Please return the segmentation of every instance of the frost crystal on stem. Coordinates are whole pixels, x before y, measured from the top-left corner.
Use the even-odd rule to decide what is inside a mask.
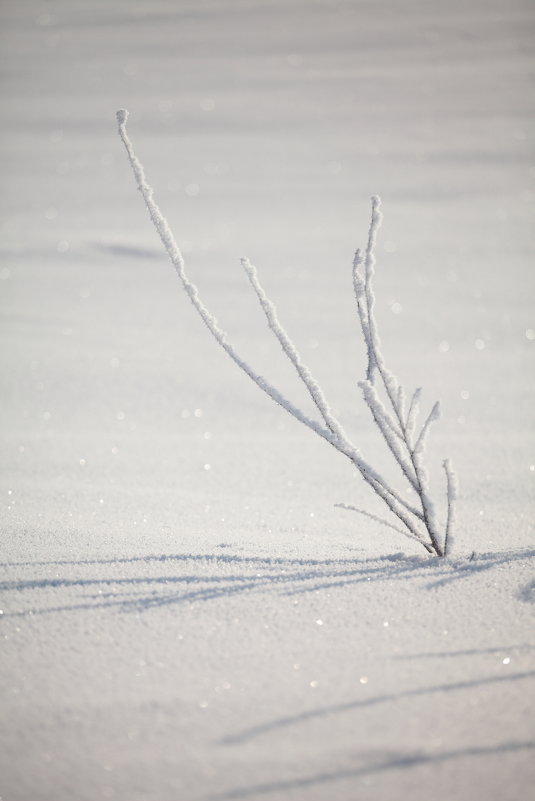
[[[377,234],[382,221],[381,202],[378,196],[372,197],[372,212],[365,253],[357,249],[353,262],[353,284],[359,321],[367,353],[366,379],[359,383],[365,402],[395,461],[417,498],[416,505],[412,504],[365,460],[357,447],[353,444],[332,412],[319,384],[301,358],[292,340],[278,319],[276,308],[263,289],[256,269],[248,259],[242,259],[242,265],[264,313],[269,327],[306,388],[323,422],[319,422],[310,418],[260,375],[240,356],[215,318],[201,300],[197,288],[187,276],[184,260],[170,228],[154,199],[152,189],[147,183],[143,167],[136,155],[126,129],[128,112],[123,108],[116,113],[120,135],[137,183],[155,227],[183,286],[195,309],[214,338],[227,354],[256,385],[297,420],[312,430],[350,460],[357,470],[403,527],[399,528],[377,516],[351,506],[342,507],[363,514],[396,530],[421,544],[429,553],[443,557],[451,552],[458,482],[449,460],[445,460],[447,519],[443,535],[440,534],[433,501],[430,497],[427,471],[422,462],[426,439],[431,425],[439,416],[439,404],[435,403],[418,433],[416,424],[421,393],[419,388],[412,394],[408,412],[405,411],[405,391],[386,366],[382,351],[374,312],[375,302],[373,283]],[[378,390],[380,386],[388,402],[385,407]]]

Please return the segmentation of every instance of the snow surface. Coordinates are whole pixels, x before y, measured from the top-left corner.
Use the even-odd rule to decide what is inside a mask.
[[[533,491],[534,328],[533,4],[527,0],[433,0],[328,2],[323,0],[76,1],[2,3],[2,338],[2,457],[0,478],[2,557],[0,795],[3,801],[211,801],[229,799],[288,801],[459,801],[527,798],[534,782]],[[350,282],[354,249],[366,243],[370,194],[381,194],[385,219],[378,243],[377,314],[387,361],[409,390],[422,384],[427,410],[438,397],[444,410],[427,449],[437,492],[444,493],[440,461],[449,455],[461,481],[455,555],[450,561],[431,559],[408,540],[335,504],[383,511],[345,459],[263,396],[217,347],[197,317],[159,246],[117,137],[115,110],[130,109],[129,132],[204,299],[250,363],[311,414],[305,394],[269,333],[238,260],[250,256],[285,325],[344,425],[373,464],[388,473],[388,456],[356,386],[367,368]]]

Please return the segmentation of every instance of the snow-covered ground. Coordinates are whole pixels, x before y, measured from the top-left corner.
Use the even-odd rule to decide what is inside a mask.
[[[535,8],[524,0],[375,0],[218,0],[133,2],[129,0],[29,0],[2,5],[2,314],[1,609],[0,627],[1,701],[0,794],[2,801],[220,801],[232,799],[287,801],[456,801],[525,799],[533,785],[535,641],[533,634],[535,333],[533,270],[535,232],[533,51]],[[351,288],[352,253],[367,237],[370,194],[382,195],[385,220],[378,247],[377,310],[387,361],[409,388],[423,384],[427,404],[440,397],[444,416],[433,432],[428,455],[441,494],[441,459],[450,456],[462,482],[454,558],[439,561],[387,528],[335,506],[341,502],[382,514],[380,505],[346,460],[259,393],[214,344],[182,291],[151,226],[116,132],[115,110],[130,109],[129,131],[204,298],[246,358],[308,412],[311,405],[264,323],[239,265],[239,256],[251,257],[299,349],[366,458],[388,472],[387,458],[356,385],[366,367]]]

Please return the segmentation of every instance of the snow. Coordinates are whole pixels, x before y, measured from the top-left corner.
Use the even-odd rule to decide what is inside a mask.
[[[533,273],[533,7],[522,0],[332,2],[221,0],[140,3],[30,0],[3,5],[2,262],[0,268],[2,405],[0,635],[1,690],[0,795],[5,801],[265,799],[311,801],[469,800],[527,798],[534,781],[533,492],[534,466]],[[433,497],[444,497],[443,459],[450,457],[460,481],[454,553],[441,561],[373,518],[383,509],[348,461],[265,397],[225,356],[195,314],[156,238],[116,133],[115,110],[129,108],[129,132],[202,297],[252,368],[312,417],[315,409],[271,334],[238,260],[249,256],[287,331],[342,425],[375,468],[402,487],[358,388],[367,364],[352,288],[352,254],[367,241],[370,195],[382,195],[384,220],[377,242],[376,311],[386,361],[410,392],[422,385],[422,415],[440,398],[442,411],[425,451]],[[368,510],[364,517],[336,504]]]

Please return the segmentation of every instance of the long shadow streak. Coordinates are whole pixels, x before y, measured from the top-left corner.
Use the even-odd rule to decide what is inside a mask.
[[[535,677],[535,670],[496,676],[492,676],[477,680],[459,682],[409,690],[401,693],[387,694],[317,709],[272,721],[246,729],[233,735],[227,736],[218,742],[222,745],[233,745],[240,744],[266,733],[302,723],[306,721],[352,710],[400,700],[400,699],[443,692],[469,689],[486,685],[526,679]]]
[[[464,758],[483,757],[498,754],[514,753],[519,751],[535,749],[535,741],[521,741],[506,743],[498,746],[465,748],[436,754],[407,754],[355,769],[344,769],[331,772],[326,772],[303,778],[260,784],[244,788],[238,788],[209,796],[209,801],[232,801],[238,799],[284,791],[289,791],[367,775],[417,767],[421,765],[436,764]]]

